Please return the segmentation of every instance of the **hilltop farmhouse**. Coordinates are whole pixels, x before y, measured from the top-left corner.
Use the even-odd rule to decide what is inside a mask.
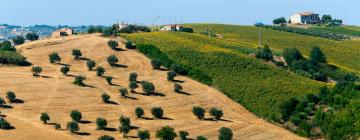
[[[183,28],[183,26],[175,24],[171,24],[173,25],[167,25],[161,28],[160,30],[163,31],[181,31]]]
[[[57,30],[52,33],[52,37],[56,37],[69,36],[73,35],[73,29],[69,28],[63,28],[58,30]]]
[[[291,16],[290,19],[291,24],[316,24],[321,22],[319,15],[320,14],[316,14],[312,12],[304,12],[302,13],[298,13]]]

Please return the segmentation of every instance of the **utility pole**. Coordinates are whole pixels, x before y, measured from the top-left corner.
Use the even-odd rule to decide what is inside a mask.
[[[262,37],[261,30],[259,30],[259,48],[261,48],[262,44],[261,45],[262,39]]]

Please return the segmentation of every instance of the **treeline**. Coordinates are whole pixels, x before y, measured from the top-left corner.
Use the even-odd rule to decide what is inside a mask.
[[[22,65],[26,65],[26,58],[22,55],[16,52],[16,48],[14,47],[10,41],[4,41],[0,43],[0,64],[5,64]],[[15,41],[22,37],[16,37],[13,42],[14,42],[15,46],[16,45],[20,43]],[[22,42],[24,42],[24,39],[22,38],[23,39]],[[21,42],[20,44],[22,44]]]
[[[333,89],[331,89],[324,87],[316,94],[309,94],[303,99],[292,98],[288,101],[284,102],[281,107],[282,115],[282,120],[287,122],[297,127],[289,127],[299,134],[304,136],[317,137],[324,137],[328,139],[340,140],[343,139],[358,139],[360,132],[360,122],[359,124],[360,117],[358,114],[360,106],[360,86],[355,82],[359,80],[354,74],[348,74],[339,81]]]
[[[282,31],[286,31],[287,32],[300,34],[313,36],[330,39],[335,40],[342,40],[349,39],[352,37],[346,35],[340,34],[324,31],[315,30],[311,29],[293,28],[294,27],[281,26],[263,25],[259,26],[259,25],[256,27],[261,27],[271,29]]]
[[[132,25],[132,24],[120,29],[118,24],[113,24],[113,25],[109,27],[97,26],[93,26],[89,27],[88,32],[89,34],[94,33],[102,33],[104,37],[113,36],[118,36],[119,33],[129,33],[146,32],[151,32],[150,28],[146,26],[136,25]]]

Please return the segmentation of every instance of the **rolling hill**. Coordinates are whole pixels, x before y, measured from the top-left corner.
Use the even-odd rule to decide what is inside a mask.
[[[279,126],[267,122],[257,117],[216,89],[200,83],[183,76],[176,77],[177,80],[183,81],[182,86],[189,95],[176,94],[173,90],[173,83],[166,81],[166,71],[153,70],[149,59],[142,54],[135,50],[115,51],[106,46],[109,39],[94,35],[82,35],[56,39],[46,39],[28,43],[18,46],[18,51],[22,54],[35,66],[40,66],[44,69],[39,78],[33,77],[30,71],[31,67],[11,66],[0,66],[0,97],[6,97],[5,93],[10,90],[15,92],[17,96],[24,103],[9,104],[12,108],[5,109],[1,108],[1,112],[15,129],[7,130],[0,130],[0,138],[6,140],[22,140],[26,139],[49,140],[71,140],[86,139],[93,140],[104,134],[113,136],[117,139],[122,139],[122,135],[117,129],[119,125],[118,119],[122,115],[130,117],[132,125],[139,130],[150,130],[152,140],[155,136],[155,131],[167,125],[175,128],[176,131],[185,130],[190,133],[190,137],[194,138],[199,135],[203,135],[210,139],[216,139],[220,127],[228,127],[233,129],[235,139],[304,139]],[[202,36],[182,34],[164,33],[152,33],[150,34],[139,34],[127,36],[127,38],[137,41],[142,40],[154,44],[158,44],[162,51],[168,53],[170,57],[180,63],[195,67],[205,72],[213,78],[213,85],[258,114],[271,114],[271,110],[276,112],[276,105],[282,100],[294,95],[300,96],[308,92],[316,91],[321,84],[317,82],[303,78],[294,74],[260,62],[251,58],[245,53],[252,48],[236,48],[230,46],[237,44],[223,42],[219,40],[205,40],[201,43],[190,40],[190,38],[202,39]],[[137,89],[137,93],[131,93],[129,98],[120,98],[118,89],[129,85],[128,78],[130,72],[137,72],[140,80],[147,80],[155,83],[156,91],[163,96],[145,96],[141,88]],[[198,120],[191,112],[192,106],[201,106],[208,110],[212,107],[222,108],[224,112],[223,121],[216,121]],[[85,123],[80,124],[80,135],[74,135],[64,130],[67,122],[71,121],[69,114],[72,109],[81,110]],[[105,76],[114,76],[114,85],[108,85],[104,78],[96,76],[95,71],[87,71],[85,59],[95,60],[98,66],[103,66],[106,70]],[[62,58],[61,63],[70,65],[69,77],[64,75],[60,72],[61,64],[49,64],[48,55],[53,52],[57,52]],[[51,116],[50,123],[58,123],[62,126],[62,130],[55,130],[53,125],[44,125],[39,119],[41,112],[46,112]],[[166,119],[151,119],[150,108],[159,106],[164,109]],[[104,117],[108,122],[109,131],[97,130],[95,121],[97,117]],[[107,64],[106,57],[112,54],[116,55],[119,59],[119,64],[127,66],[112,68]],[[85,83],[89,86],[83,87],[77,86],[72,83],[75,76],[80,74],[87,77]],[[80,49],[85,60],[74,60],[70,53],[73,48]],[[134,112],[135,107],[142,107],[145,111],[145,116],[149,119],[136,119]],[[101,100],[101,95],[105,92],[110,95],[113,104],[104,104]],[[129,135],[131,139],[135,138],[137,130],[132,130]],[[113,38],[120,42],[121,38]],[[214,41],[208,45],[207,41]],[[124,44],[119,46],[124,49]],[[185,40],[186,36],[189,40]]]

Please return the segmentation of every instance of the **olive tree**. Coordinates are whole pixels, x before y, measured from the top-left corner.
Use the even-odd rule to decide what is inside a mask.
[[[119,129],[122,134],[123,132],[123,137],[127,137],[127,135],[130,131],[131,129],[131,125],[130,118],[122,116],[121,116],[119,120],[120,122],[120,124]]]
[[[128,86],[131,91],[131,93],[134,93],[136,88],[138,88],[138,85],[136,81],[132,81],[128,84],[130,85]]]
[[[119,89],[119,90],[121,98],[122,97],[127,97],[128,93],[128,90],[126,88],[123,88]]]
[[[16,96],[14,92],[13,91],[9,91],[5,94],[7,94],[6,98],[8,99],[10,103],[12,103],[16,102]]]
[[[135,114],[137,117],[138,118],[142,118],[144,114],[145,114],[143,109],[141,107],[137,107],[135,110]]]
[[[174,81],[175,76],[177,76],[176,72],[172,71],[169,71],[167,74],[167,80],[170,81]]]
[[[117,65],[115,64],[118,63],[119,60],[118,59],[115,55],[111,55],[107,57],[107,61],[109,65],[113,67],[113,66]]]
[[[138,131],[137,135],[140,139],[141,140],[149,140],[150,138],[150,134],[148,130],[144,130],[142,131]]]
[[[77,49],[73,49],[72,52],[72,54],[75,60],[79,60],[79,59],[82,55],[81,50]]]
[[[88,60],[86,63],[89,71],[91,71],[96,65],[95,61],[91,60]]]
[[[50,117],[47,113],[43,112],[45,113],[41,113],[40,118],[40,119],[44,124],[48,123],[46,122],[50,120]]]
[[[221,119],[221,118],[223,115],[223,111],[221,109],[215,108],[211,108],[210,111],[210,115],[212,116],[217,120]]]
[[[228,128],[224,127],[223,127],[219,130],[219,134],[218,139],[221,140],[232,140],[233,134],[232,130]]]
[[[6,118],[0,117],[0,129],[6,129],[4,130],[9,129],[11,129],[11,124],[6,120],[4,119]]]
[[[20,45],[24,43],[25,43],[25,38],[22,36],[17,36],[13,38],[12,37],[12,41],[13,41],[15,45]]]
[[[114,50],[116,49],[117,46],[118,48],[118,42],[113,40],[110,40],[107,42],[109,47]]]
[[[49,59],[50,63],[60,63],[61,62],[61,58],[58,54],[57,52],[51,52],[53,53],[49,54]]]
[[[1,107],[5,104],[6,104],[5,100],[4,99],[0,97],[0,107]]]
[[[151,60],[151,64],[154,70],[155,69],[160,69],[161,67],[161,62],[157,60]]]
[[[86,80],[86,77],[81,75],[77,76],[76,75],[74,82],[75,85],[81,86],[85,86],[85,83],[82,81]]]
[[[190,134],[186,131],[180,131],[179,134],[181,140],[187,140],[187,138],[189,135]]]
[[[162,140],[174,140],[177,136],[175,131],[174,128],[172,128],[168,126],[162,128],[161,129],[156,131],[156,137]]]
[[[71,121],[73,122],[69,122],[68,121],[67,126],[66,128],[72,133],[74,133],[80,130],[79,126],[77,122],[75,122]]]
[[[136,82],[137,81],[137,77],[138,77],[137,73],[133,72],[129,74],[129,81],[135,81]]]
[[[174,86],[174,91],[177,93],[181,93],[182,91],[182,86],[179,84],[175,83]]]
[[[73,121],[77,122],[81,121],[82,117],[82,115],[80,111],[76,110],[72,110],[70,114],[70,118],[71,117]]]
[[[146,81],[142,81],[142,83],[141,83],[143,91],[147,94],[150,94],[154,92],[155,91],[155,87],[153,83]]]
[[[39,77],[41,72],[42,72],[42,67],[38,66],[33,66],[31,70],[33,74],[33,76],[38,77]]]
[[[102,101],[105,103],[109,103],[111,97],[107,94],[105,93],[104,93],[100,96],[102,97]]]
[[[193,107],[192,111],[195,116],[200,120],[204,118],[205,116],[205,109],[204,109],[201,107]]]
[[[112,85],[112,81],[113,77],[109,76],[106,76],[105,78],[106,82],[110,85]]]
[[[115,140],[115,138],[111,136],[105,135],[101,136],[97,139],[100,140]]]
[[[107,120],[103,118],[100,118],[100,117],[96,119],[97,130],[104,130],[106,128],[107,124]]]
[[[30,32],[26,34],[26,39],[31,40],[29,41],[34,41],[39,39],[39,35],[37,33],[33,32]]]
[[[96,72],[97,76],[103,76],[104,72],[105,74],[105,69],[103,67],[99,66],[96,68]]]
[[[67,74],[70,70],[71,69],[67,66],[62,66],[60,70],[64,75],[68,75]]]
[[[159,119],[163,118],[164,112],[162,108],[160,107],[155,107],[151,109],[151,113],[154,117]]]

